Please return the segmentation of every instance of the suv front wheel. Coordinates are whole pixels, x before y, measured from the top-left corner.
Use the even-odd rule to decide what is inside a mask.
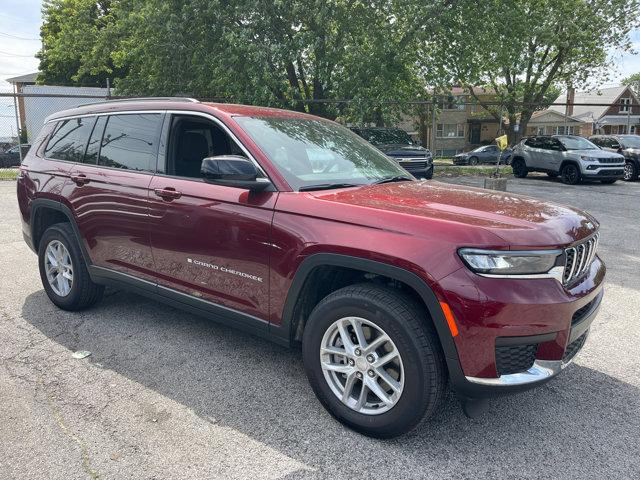
[[[364,434],[380,438],[389,438],[408,432],[425,416],[431,415],[440,402],[445,388],[446,376],[443,358],[436,335],[426,323],[425,313],[410,297],[399,291],[371,284],[361,284],[343,288],[329,295],[316,306],[310,316],[303,337],[303,355],[305,370],[311,385],[319,400],[334,417],[351,428]]]
[[[579,183],[581,179],[580,171],[577,165],[569,163],[562,167],[561,174],[561,178],[563,183],[571,185],[574,185]]]
[[[514,176],[518,178],[524,178],[528,175],[528,170],[526,164],[524,160],[520,158],[515,158],[512,163],[512,168]]]
[[[90,277],[78,243],[71,225],[66,222],[54,225],[46,230],[40,239],[38,252],[40,276],[46,293],[52,302],[61,309],[73,311],[86,308],[96,303],[102,298],[104,287],[93,282]]]
[[[628,161],[625,163],[624,170],[624,180],[627,181],[633,181],[638,175],[638,170],[636,166],[633,162]]]

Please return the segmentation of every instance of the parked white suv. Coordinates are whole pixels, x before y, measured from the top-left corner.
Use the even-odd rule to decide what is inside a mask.
[[[553,177],[560,175],[563,182],[567,184],[576,184],[584,180],[596,180],[605,183],[614,183],[619,179],[623,178],[625,161],[624,156],[603,150],[583,137],[566,135],[536,136],[523,139],[514,149],[512,165],[514,175],[519,178],[525,178],[528,173],[533,171],[544,172]]]

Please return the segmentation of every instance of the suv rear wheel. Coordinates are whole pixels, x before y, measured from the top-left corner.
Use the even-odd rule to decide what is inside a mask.
[[[102,298],[104,287],[96,284],[90,279],[80,248],[72,228],[68,223],[61,223],[52,226],[45,231],[40,241],[38,254],[40,275],[45,291],[52,302],[60,308],[71,311],[84,309],[96,303]]]
[[[571,185],[574,185],[579,183],[581,179],[579,168],[573,163],[569,163],[562,167],[560,174],[561,174],[561,178],[563,183]]]
[[[408,432],[426,415],[431,415],[440,402],[445,388],[446,376],[443,358],[436,335],[424,322],[425,313],[411,298],[398,291],[370,284],[361,284],[343,288],[329,295],[316,306],[310,316],[303,337],[303,355],[305,370],[311,385],[319,400],[335,418],[357,431],[374,437],[389,438]]]
[[[515,158],[512,163],[512,168],[514,176],[518,178],[524,178],[527,176],[528,172],[525,161],[520,158]]]

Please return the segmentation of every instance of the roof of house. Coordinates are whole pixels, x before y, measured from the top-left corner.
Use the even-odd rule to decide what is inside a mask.
[[[585,121],[594,121],[603,116],[610,107],[623,93],[628,87],[624,85],[620,86],[581,92],[575,92],[573,112],[573,117]],[[550,108],[561,113],[565,113],[566,107],[563,105],[552,105]],[[567,97],[565,92],[556,99],[554,103],[566,103]],[[604,105],[577,105],[581,103],[595,103]]]
[[[533,113],[529,122],[530,126],[532,124],[553,123],[562,122],[566,119],[568,122],[575,123],[583,123],[584,120],[571,116],[566,115],[563,111],[559,111],[551,109],[547,109],[543,110],[540,110]]]
[[[18,83],[35,83],[38,76],[40,72],[34,72],[36,73],[32,73],[6,79],[6,81],[13,84]]]

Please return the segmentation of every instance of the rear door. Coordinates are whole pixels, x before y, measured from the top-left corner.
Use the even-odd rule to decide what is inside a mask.
[[[203,158],[228,154],[250,156],[221,122],[204,116],[176,114],[167,119],[167,144],[156,174],[150,186],[150,237],[159,287],[164,295],[184,303],[193,303],[202,308],[216,308],[221,307],[245,314],[233,317],[249,326],[266,329],[269,310],[269,261],[271,253],[271,227],[277,195],[275,191],[251,192],[245,189],[207,183],[201,176],[200,167]]]
[[[149,209],[148,190],[155,167],[163,117],[163,113],[124,113],[112,115],[99,116],[94,123],[86,151],[81,162],[77,163],[70,173],[71,181],[67,183],[65,195],[73,211],[87,250],[94,265],[154,281],[153,264],[149,236]]]

